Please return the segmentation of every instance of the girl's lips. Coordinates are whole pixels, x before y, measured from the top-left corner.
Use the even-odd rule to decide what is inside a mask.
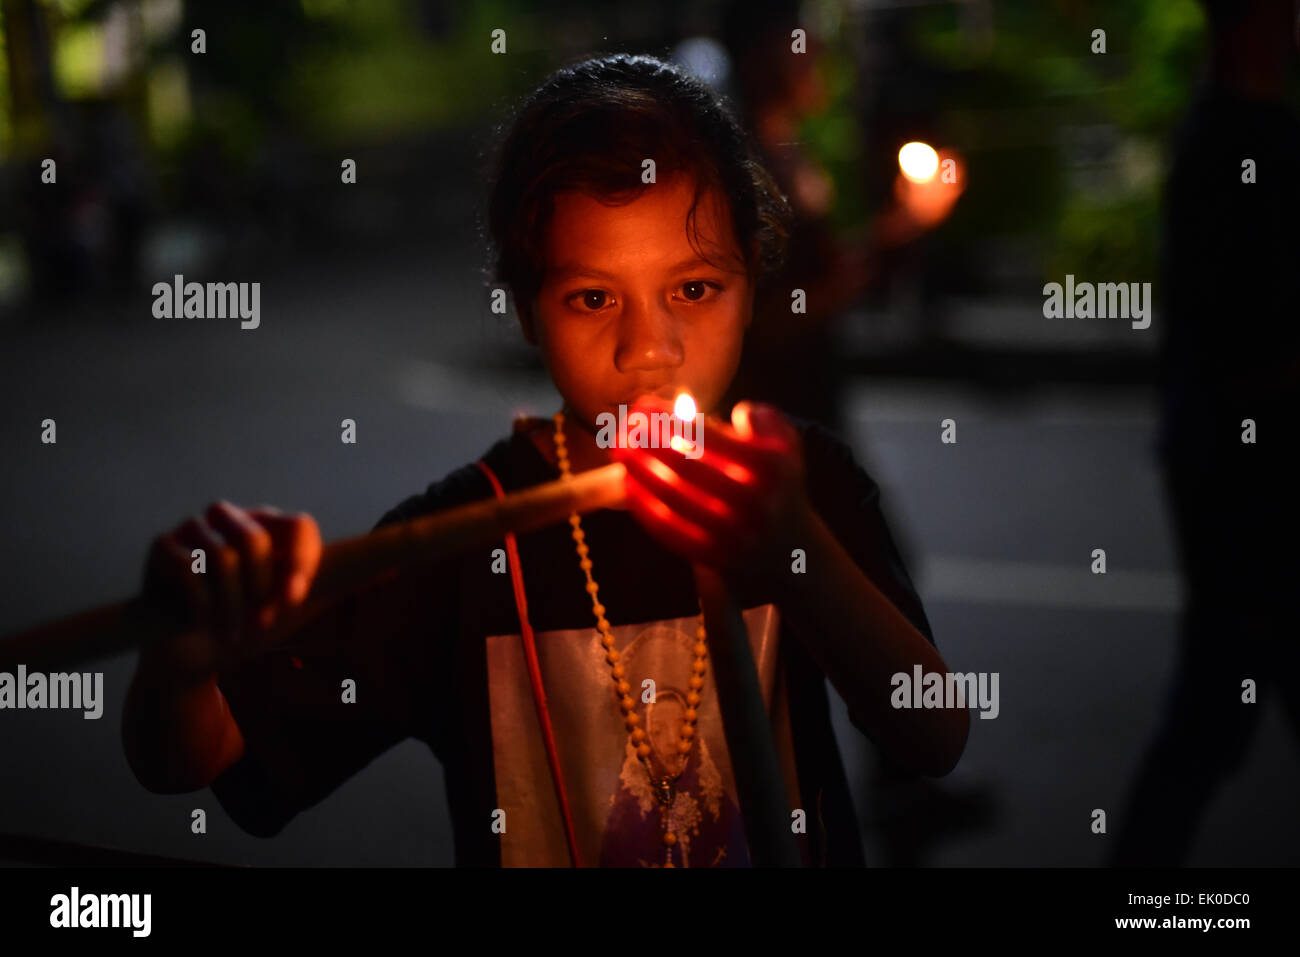
[[[622,403],[630,408],[638,404],[658,405],[666,402],[671,404],[675,398],[675,390],[664,389],[656,392],[639,392]]]

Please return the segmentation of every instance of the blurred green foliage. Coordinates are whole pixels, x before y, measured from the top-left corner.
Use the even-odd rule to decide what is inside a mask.
[[[452,5],[432,27],[420,5],[406,0],[241,0],[234,2],[177,2],[180,18],[164,35],[132,38],[133,75],[107,89],[104,74],[107,17],[125,7],[132,27],[140,27],[139,5],[102,0],[39,0],[52,37],[48,57],[59,97],[68,101],[110,96],[130,106],[158,151],[184,153],[219,138],[223,154],[247,157],[267,133],[288,132],[322,144],[367,137],[379,139],[481,119],[536,77],[529,67],[545,65],[541,48],[548,33],[546,17],[524,0],[484,0]],[[0,58],[0,150],[11,135],[7,58]],[[503,24],[511,25],[508,70],[491,61],[490,32]],[[192,54],[190,31],[197,26],[208,32],[206,53]],[[0,15],[0,51],[7,35]],[[531,38],[533,49],[521,48]]]
[[[9,57],[6,45],[6,34],[3,14],[0,16],[0,158],[6,157],[12,149],[11,142],[12,135],[10,118],[11,114],[10,89],[8,63]]]
[[[937,135],[965,157],[970,186],[945,231],[946,239],[973,246],[997,237],[1017,237],[1036,251],[1043,274],[1068,272],[1152,278],[1158,249],[1160,185],[1170,134],[1193,92],[1204,51],[1204,25],[1199,0],[1029,0],[991,3],[991,23],[973,23],[971,3],[926,3],[906,10],[902,41],[939,82],[926,90]],[[475,0],[440,7],[401,0],[228,0],[224,3],[178,2],[179,22],[161,36],[149,36],[130,76],[110,91],[99,88],[106,18],[115,0],[40,0],[53,28],[50,64],[63,98],[116,97],[140,123],[156,153],[182,161],[215,152],[229,170],[249,168],[268,139],[287,135],[310,144],[388,140],[441,127],[500,121],[513,101],[570,52],[574,19],[524,0]],[[864,95],[854,36],[832,35],[819,66],[831,97],[830,109],[807,122],[803,137],[837,182],[836,222],[844,226],[864,221],[875,210],[860,120]],[[0,55],[0,155],[11,146],[9,58]],[[490,32],[502,24],[510,27],[506,59],[490,53]],[[208,51],[199,61],[188,49],[193,26],[208,28]],[[584,14],[615,26],[624,3]],[[1092,30],[1106,30],[1106,54],[1091,53]],[[7,40],[0,21],[0,52]]]
[[[298,117],[317,137],[332,141],[364,136],[383,137],[407,130],[471,123],[486,116],[491,103],[512,91],[512,80],[526,64],[508,44],[511,70],[493,69],[489,47],[491,30],[510,23],[514,42],[527,35],[529,22],[537,18],[523,10],[523,4],[486,0],[461,6],[449,34],[435,41],[414,27],[411,5],[397,0],[369,0],[363,3],[337,4],[324,8],[336,32],[345,42],[308,48],[290,66],[286,89]]]
[[[863,222],[869,214],[868,201],[861,159],[865,148],[859,116],[861,104],[857,96],[859,81],[857,69],[845,45],[830,38],[819,65],[829,98],[828,106],[824,111],[807,119],[801,132],[801,137],[812,154],[817,157],[834,181],[836,188],[836,202],[832,210],[832,224],[840,228]]]
[[[1161,176],[1172,132],[1194,91],[1205,50],[1204,16],[1198,0],[1098,0],[1088,3],[996,3],[991,44],[973,43],[958,7],[937,7],[917,15],[912,22],[914,44],[950,74],[940,111],[954,141],[968,153],[971,184],[953,228],[998,233],[1031,233],[1037,238],[1044,275],[1065,273],[1130,276],[1134,281],[1154,279],[1159,245]],[[1106,53],[1093,53],[1093,30],[1105,29]]]

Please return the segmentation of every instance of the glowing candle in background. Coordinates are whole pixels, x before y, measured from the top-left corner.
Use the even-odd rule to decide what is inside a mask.
[[[900,149],[898,156],[899,166],[904,176],[916,183],[926,183],[933,179],[939,168],[939,158],[937,152],[928,144],[921,142],[909,142]]]

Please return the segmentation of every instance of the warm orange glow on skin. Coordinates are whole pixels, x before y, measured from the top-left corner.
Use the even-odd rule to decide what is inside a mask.
[[[771,531],[771,497],[786,495],[781,484],[802,479],[789,458],[799,453],[796,433],[774,411],[741,402],[733,408],[731,425],[706,418],[699,422],[698,446],[703,454],[693,458],[679,454],[691,444],[678,435],[660,447],[638,448],[613,447],[614,458],[627,466],[629,506],[662,543],[694,560],[721,567],[750,556],[754,543],[766,535],[785,536],[785,531]],[[668,400],[655,396],[643,398],[637,407],[667,411]],[[692,412],[680,393],[673,414]]]
[[[732,225],[727,195],[713,187],[696,196],[694,180],[683,175],[664,178],[631,202],[612,206],[582,192],[558,193],[545,235],[545,272],[536,296],[521,316],[526,337],[540,347],[548,372],[575,422],[595,434],[597,417],[646,394],[672,401],[687,391],[698,413],[717,406],[738,369],[745,330],[753,316],[753,289]]]
[[[652,457],[645,458],[645,465],[655,476],[665,483],[671,485],[678,485],[681,481],[678,475],[660,460]]]
[[[733,408],[732,417],[732,424],[738,436],[742,439],[747,440],[752,437],[753,431],[749,413],[749,406],[744,403],[739,403]]]
[[[727,477],[740,484],[753,484],[755,480],[754,474],[748,469],[734,462],[725,462],[721,469]]]

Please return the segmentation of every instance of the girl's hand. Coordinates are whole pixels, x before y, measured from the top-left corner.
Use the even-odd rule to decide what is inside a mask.
[[[744,401],[734,408],[731,427],[716,419],[704,418],[695,437],[703,453],[694,459],[672,448],[613,448],[613,457],[627,466],[628,505],[648,533],[683,557],[726,571],[769,580],[788,566],[791,550],[799,545],[811,514],[804,483],[804,465],[800,435],[777,409]],[[640,403],[635,410],[648,414],[672,411],[671,403]]]
[[[305,601],[321,558],[322,544],[317,522],[307,513],[285,514],[273,508],[247,510],[224,501],[216,503],[153,540],[145,566],[144,593],[183,615],[187,627],[146,650],[150,666],[191,682],[220,671],[239,660],[265,650],[271,645],[278,618]],[[204,574],[194,572],[194,549],[205,552]]]

